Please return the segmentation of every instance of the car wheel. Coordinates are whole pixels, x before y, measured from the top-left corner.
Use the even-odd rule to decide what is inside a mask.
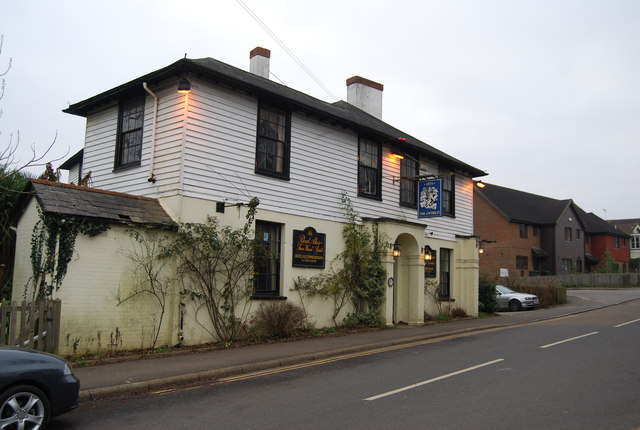
[[[510,311],[519,311],[522,309],[522,305],[521,302],[515,299],[512,299],[509,303],[508,307]]]
[[[48,399],[44,393],[39,389],[35,387],[27,385],[21,385],[10,388],[0,395],[0,428],[10,430],[18,429],[33,430],[41,430],[45,428],[49,420],[50,414],[50,407]]]

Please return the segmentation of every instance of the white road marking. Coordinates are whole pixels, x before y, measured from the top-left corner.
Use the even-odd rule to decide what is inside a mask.
[[[571,338],[556,342],[542,346],[539,347],[545,349],[546,348],[554,346],[575,340],[593,335],[598,334],[597,330],[596,332],[594,332]]]
[[[616,328],[620,327],[640,321],[640,319],[635,319],[637,320],[634,320],[619,324],[620,325],[613,326]]]
[[[481,364],[464,369],[421,382],[400,388],[380,394],[363,399],[369,401],[377,400],[378,399],[389,396],[424,385],[454,376],[487,366],[503,361],[505,359],[497,359],[492,361]]]

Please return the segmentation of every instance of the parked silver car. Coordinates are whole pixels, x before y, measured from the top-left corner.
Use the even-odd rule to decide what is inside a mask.
[[[33,430],[41,430],[45,429],[50,418],[68,411],[77,407],[79,398],[79,381],[66,361],[54,355],[32,350],[4,347],[0,347],[0,428],[10,430],[18,429]]]
[[[539,298],[535,295],[516,292],[502,285],[496,285],[496,294],[499,310],[519,311],[523,309],[534,309],[540,305]]]

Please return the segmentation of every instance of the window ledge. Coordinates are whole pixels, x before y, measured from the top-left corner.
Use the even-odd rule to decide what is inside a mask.
[[[445,297],[439,297],[439,301],[444,302],[455,302],[455,298]]]
[[[287,297],[278,295],[257,294],[255,294],[250,296],[251,301],[252,300],[287,300]]]

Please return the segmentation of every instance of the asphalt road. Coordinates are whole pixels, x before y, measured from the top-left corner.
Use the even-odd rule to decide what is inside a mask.
[[[630,429],[640,425],[640,300],[545,322],[434,341],[331,361],[298,366],[295,370],[275,369],[261,376],[240,378],[210,385],[116,400],[92,402],[52,421],[51,429],[170,429],[193,428],[229,429],[397,429],[416,428],[439,429]]]

